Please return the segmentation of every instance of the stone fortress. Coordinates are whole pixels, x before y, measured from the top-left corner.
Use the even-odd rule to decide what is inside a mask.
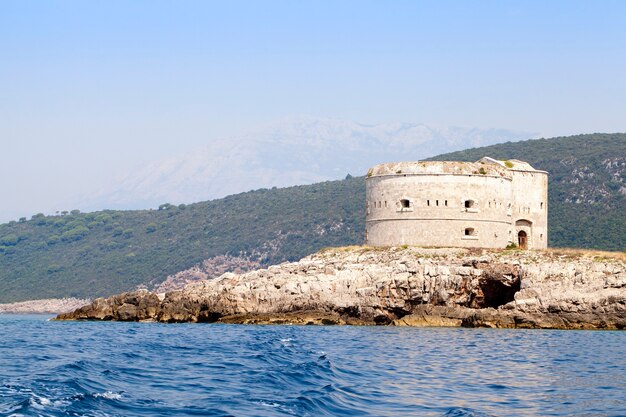
[[[374,166],[368,171],[366,182],[366,229],[365,244],[373,246],[397,246],[401,245],[459,247],[503,248],[513,243],[523,249],[539,249],[547,247],[547,217],[548,177],[547,172],[534,169],[530,164],[517,160],[502,161],[485,157],[476,162],[430,161],[387,163]]]

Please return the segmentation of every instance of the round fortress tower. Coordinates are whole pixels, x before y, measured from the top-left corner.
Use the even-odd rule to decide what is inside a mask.
[[[529,248],[536,249],[547,247],[547,172],[536,170],[526,162],[515,160],[501,161],[485,157],[476,162],[432,161],[390,163],[377,165],[369,170],[366,179],[366,244],[374,246],[395,246],[402,245],[501,248],[513,243],[525,249]]]

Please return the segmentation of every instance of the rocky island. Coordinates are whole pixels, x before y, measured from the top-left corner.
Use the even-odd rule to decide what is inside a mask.
[[[70,297],[71,298],[53,299],[42,299],[0,304],[0,314],[55,314],[73,311],[74,310],[88,304],[92,301],[88,299],[81,299]]]
[[[626,329],[626,259],[622,253],[551,249],[532,251],[481,249],[399,247],[377,248],[356,246],[323,250],[296,262],[286,263],[241,274],[226,273],[216,279],[189,283],[184,289],[160,294],[143,290],[94,300],[91,304],[57,316],[58,320],[101,320],[179,322],[206,322],[260,324],[336,324],[576,329]]]

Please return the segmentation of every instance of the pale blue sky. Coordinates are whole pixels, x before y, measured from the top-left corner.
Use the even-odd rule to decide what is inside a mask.
[[[364,123],[408,122],[502,128],[540,132],[547,136],[578,133],[626,131],[626,2],[620,1],[229,1],[52,1],[4,0],[0,2],[0,159],[3,173],[0,180],[0,221],[46,209],[45,202],[96,186],[108,176],[137,164],[210,143],[212,138],[227,136],[269,121],[302,114],[355,120]]]

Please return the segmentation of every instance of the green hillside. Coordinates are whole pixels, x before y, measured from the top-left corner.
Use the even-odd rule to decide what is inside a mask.
[[[226,253],[260,260],[266,264],[298,259],[325,246],[353,244],[362,240],[364,217],[363,207],[364,181],[357,178],[282,189],[263,189],[231,196],[222,199],[181,206],[164,205],[158,210],[122,211],[105,211],[85,214],[79,213],[56,216],[37,215],[25,222],[14,222],[0,226],[0,302],[51,297],[74,296],[78,297],[107,295],[130,289],[153,280],[160,283],[167,275],[190,267],[202,260]]]
[[[364,228],[364,177],[281,189],[262,189],[207,202],[176,206],[164,204],[159,210],[107,211],[83,214],[75,212],[57,216],[36,215],[29,219],[0,225],[0,302],[66,296],[82,297],[107,295],[133,288],[140,284],[161,282],[167,275],[190,267],[205,259],[226,254],[257,260],[265,264],[298,259],[323,247],[362,243]],[[508,143],[443,155],[436,159],[476,160],[485,155],[497,158],[526,160],[536,167],[550,172],[550,245],[615,250],[623,250],[626,245],[626,134],[596,134],[553,139]]]
[[[626,134],[592,134],[500,144],[441,155],[431,159],[436,160],[451,160],[474,161],[484,156],[488,156],[499,159],[517,159],[527,161],[536,168],[549,171],[549,245],[559,247],[594,248],[608,250],[624,250],[626,246]]]

